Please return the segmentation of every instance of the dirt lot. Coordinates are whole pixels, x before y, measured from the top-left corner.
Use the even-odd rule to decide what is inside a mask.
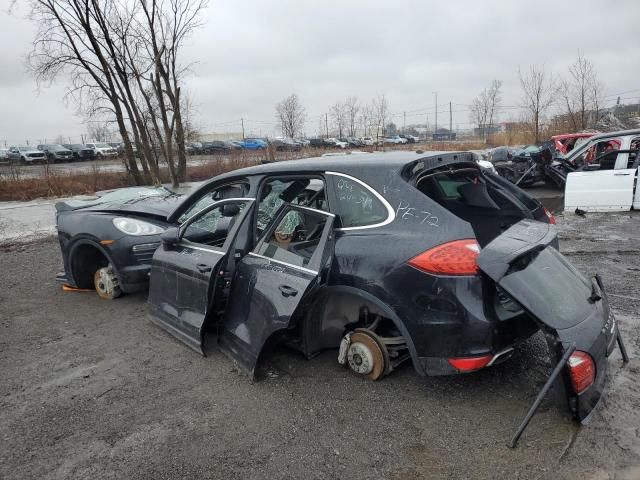
[[[216,351],[204,359],[147,321],[145,295],[127,296],[112,302],[100,300],[94,293],[64,293],[53,279],[60,266],[59,248],[53,239],[0,250],[0,266],[4,281],[0,296],[0,478],[297,478],[606,479],[640,479],[640,367],[637,356],[640,346],[639,325],[640,215],[591,215],[586,218],[559,219],[563,249],[582,271],[602,273],[633,361],[622,369],[619,353],[613,355],[609,388],[590,426],[578,428],[551,402],[545,402],[515,451],[505,445],[543,381],[548,367],[542,340],[535,336],[511,361],[472,375],[450,378],[418,378],[409,366],[376,383],[361,381],[337,365],[335,352],[328,352],[309,362],[287,350],[275,351],[264,359],[260,381],[253,383],[238,373],[227,358]]]

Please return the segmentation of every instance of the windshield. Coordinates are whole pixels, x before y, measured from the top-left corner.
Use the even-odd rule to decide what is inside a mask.
[[[66,148],[59,144],[53,144],[55,145],[50,145],[48,148],[52,150],[66,150],[64,149]]]
[[[95,147],[102,148],[110,148],[110,146],[108,144],[104,143],[94,143]]]
[[[161,198],[178,195],[162,185],[161,187],[135,187],[123,188],[111,191],[103,195],[86,200],[70,200],[64,203],[72,207],[78,207],[82,208],[112,202],[135,202],[143,199],[152,197]]]

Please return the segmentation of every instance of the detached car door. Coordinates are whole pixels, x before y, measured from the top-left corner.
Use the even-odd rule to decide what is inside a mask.
[[[252,377],[260,354],[267,340],[274,334],[285,331],[292,326],[292,317],[303,310],[306,303],[326,277],[333,255],[333,214],[318,210],[286,203],[280,209],[253,250],[238,262],[235,276],[232,283],[231,293],[219,339],[219,347]]]
[[[211,310],[219,295],[224,295],[226,278],[226,270],[230,255],[235,253],[235,241],[253,207],[254,199],[234,198],[216,202],[203,209],[188,219],[177,229],[169,229],[162,235],[162,244],[155,252],[152,260],[148,301],[151,320],[195,350],[203,354],[203,327],[208,317],[214,314]]]
[[[596,143],[586,151],[587,156],[592,149],[596,153],[603,145],[610,145],[616,149],[604,152],[593,159],[593,164],[586,166],[580,171],[568,173],[565,189],[565,211],[572,212],[578,209],[589,212],[625,211],[631,209],[633,203],[636,169],[627,168],[628,150],[628,138],[622,138],[617,140],[607,140]]]

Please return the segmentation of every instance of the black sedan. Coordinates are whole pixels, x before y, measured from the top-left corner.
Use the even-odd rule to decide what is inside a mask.
[[[217,345],[252,376],[266,342],[284,342],[311,358],[326,348],[339,348],[338,361],[358,375],[376,381],[409,360],[419,375],[442,375],[472,372],[509,359],[515,347],[538,330],[543,330],[566,388],[569,408],[576,418],[584,421],[600,398],[605,380],[609,355],[619,333],[600,281],[586,279],[560,254],[553,219],[538,202],[502,178],[483,172],[468,153],[389,152],[363,156],[309,159],[261,165],[217,176],[184,199],[162,188],[115,191],[91,202],[69,202],[57,204],[57,222],[65,269],[58,279],[75,288],[95,288],[104,298],[148,287],[151,320],[200,353],[204,352],[205,331],[217,331]]]
[[[65,144],[62,146],[73,152],[73,156],[74,160],[79,161],[83,161],[94,160],[96,157],[95,151],[83,144]]]

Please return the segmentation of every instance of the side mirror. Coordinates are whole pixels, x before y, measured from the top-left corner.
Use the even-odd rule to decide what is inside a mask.
[[[170,227],[162,233],[160,237],[163,245],[168,246],[172,246],[176,245],[179,241],[179,229],[175,227]]]

